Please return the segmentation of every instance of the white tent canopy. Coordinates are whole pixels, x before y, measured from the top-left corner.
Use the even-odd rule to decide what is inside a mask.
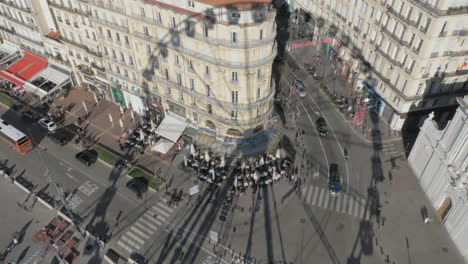
[[[30,82],[33,82],[36,78],[41,77],[56,84],[56,85],[60,85],[64,83],[70,79],[71,73],[54,65],[50,64],[48,64],[50,65],[36,75]]]
[[[156,142],[156,143],[152,148],[153,151],[159,152],[163,154],[165,154],[171,149],[174,144],[174,143],[166,139],[162,138],[161,139]]]
[[[6,42],[0,45],[0,52],[3,52],[9,55],[15,53],[19,51],[20,50],[16,47]]]
[[[184,131],[187,125],[186,121],[179,117],[174,116],[169,113],[167,113],[165,117],[161,123],[158,127],[155,132],[156,134],[169,140],[173,142],[177,142],[177,141]]]

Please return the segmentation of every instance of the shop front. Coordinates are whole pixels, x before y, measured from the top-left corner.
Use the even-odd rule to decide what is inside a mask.
[[[142,116],[146,115],[147,108],[145,100],[142,97],[136,94],[140,94],[140,89],[136,87],[132,86],[130,91],[125,91],[124,89],[123,93],[128,103],[128,107],[131,107],[133,111],[134,111]]]
[[[362,82],[362,86],[363,84],[362,94],[365,98],[369,99],[367,109],[375,112],[379,114],[382,109],[383,104],[382,102],[382,98],[373,88],[367,81]]]

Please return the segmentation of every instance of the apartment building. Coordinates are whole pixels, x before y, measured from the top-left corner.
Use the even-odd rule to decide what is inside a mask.
[[[148,0],[48,0],[48,4],[60,34],[49,34],[46,52],[50,58],[57,58],[79,70],[81,80],[114,102],[142,114],[153,111],[163,114],[169,111],[186,119],[193,126],[208,134],[223,138],[243,138],[252,136],[267,128],[273,111],[274,82],[271,78],[271,67],[276,54],[276,42],[275,10],[271,8],[268,0],[255,0],[243,1],[235,0],[162,1]],[[57,44],[65,48],[59,50]]]
[[[333,0],[329,1],[319,0],[295,0],[291,4],[298,16],[299,26],[308,38],[329,43],[321,46],[322,51],[338,61],[342,76],[355,89],[368,93],[372,103],[371,107],[376,111],[396,130],[400,130],[406,117],[416,111],[433,109],[456,104],[456,96],[468,93],[468,5],[467,1],[411,0]]]

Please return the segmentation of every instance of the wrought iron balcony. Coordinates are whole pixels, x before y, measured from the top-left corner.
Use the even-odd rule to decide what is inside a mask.
[[[102,57],[102,54],[99,52],[95,51],[92,49],[91,49],[86,45],[78,43],[69,39],[65,38],[62,36],[60,39],[60,40],[75,46],[84,50],[88,52],[88,53],[100,58]]]
[[[94,17],[92,17],[92,20],[96,23],[106,26],[125,33],[129,33],[129,30],[127,25],[122,25],[98,18]]]
[[[19,5],[14,1],[10,0],[0,0],[0,3],[2,3],[9,6],[22,11],[26,12],[31,13],[32,9],[29,7],[23,7]]]
[[[91,11],[89,10],[82,10],[78,8],[74,8],[54,2],[53,0],[48,0],[49,6],[69,12],[82,15],[85,16],[91,16]]]

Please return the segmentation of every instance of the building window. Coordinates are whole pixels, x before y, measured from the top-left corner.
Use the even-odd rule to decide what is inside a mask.
[[[232,72],[232,81],[238,81],[238,77],[237,72]]]
[[[240,17],[240,13],[238,12],[232,12],[231,15],[232,18],[239,19]]]
[[[116,39],[119,43],[120,41],[120,34],[118,33],[116,33]]]
[[[207,8],[206,11],[207,14],[210,15],[214,15],[214,9],[212,8]]]
[[[207,106],[208,113],[211,114],[212,114],[212,106],[213,105],[209,104]]]
[[[130,45],[128,36],[125,36],[125,43],[126,45]]]
[[[177,81],[178,85],[182,85],[182,79],[181,74],[177,73]]]
[[[178,66],[180,63],[179,57],[177,54],[175,57],[175,61]]]
[[[183,102],[184,101],[183,92],[180,91],[179,94],[179,100]]]
[[[162,21],[161,14],[158,12],[156,17],[157,21],[157,22],[161,23]]]
[[[238,42],[237,41],[237,33],[236,32],[232,32],[231,35],[231,41],[234,43]]]
[[[176,27],[176,22],[175,17],[172,17],[171,21],[172,23],[171,27],[174,28]]]
[[[257,99],[260,99],[261,95],[261,88],[258,88],[257,91]]]
[[[111,31],[109,30],[107,30],[107,34],[109,39],[112,39]]]
[[[167,91],[168,95],[171,95],[172,93],[171,88],[169,87],[167,87]]]
[[[203,33],[204,37],[208,37],[208,27],[207,26],[203,26]]]
[[[191,90],[195,90],[195,88],[194,79],[190,79],[190,88]]]
[[[262,79],[263,75],[262,70],[260,69],[258,69],[257,75],[258,79]]]
[[[188,3],[188,7],[193,8],[195,7],[195,5],[194,1],[189,0],[187,1]]]
[[[206,90],[206,94],[208,98],[209,97],[211,96],[211,89],[209,85],[207,85],[205,86]]]
[[[165,79],[168,80],[169,80],[169,74],[168,69],[166,69],[164,70],[165,74]]]
[[[192,60],[189,60],[188,64],[189,70],[194,71],[194,69],[193,65]]]
[[[238,91],[232,91],[231,94],[231,101],[233,104],[237,104],[238,102]]]
[[[263,39],[263,30],[260,30],[260,40]]]
[[[144,34],[145,36],[149,36],[149,31],[147,27],[143,27]]]
[[[420,83],[418,86],[418,88],[416,94],[417,95],[419,95],[422,89],[423,85],[423,83]]]
[[[149,57],[152,53],[152,50],[150,45],[148,45],[146,46],[147,50],[147,54]]]
[[[210,75],[210,71],[209,66],[205,66],[205,73],[208,77]]]
[[[237,120],[238,116],[238,111],[231,111],[231,119],[233,120]]]
[[[140,13],[141,17],[145,17],[145,11],[143,7],[140,7]]]

